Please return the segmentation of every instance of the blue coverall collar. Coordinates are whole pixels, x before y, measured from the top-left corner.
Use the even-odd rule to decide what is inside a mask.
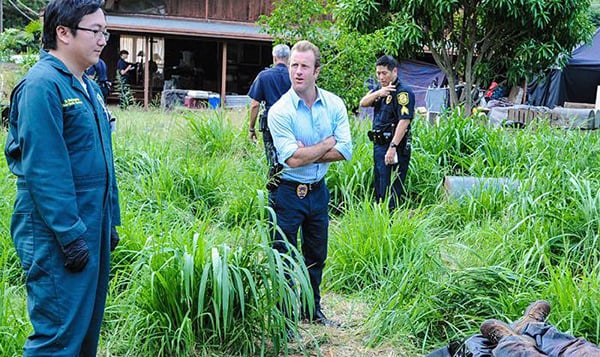
[[[40,52],[40,61],[47,62],[54,67],[65,74],[72,75],[71,71],[70,71],[62,61],[47,51],[43,49]]]
[[[61,60],[51,54],[43,48],[40,52],[40,61],[48,62],[52,66],[64,74],[71,77],[71,83],[72,87],[84,93],[89,98],[93,93],[88,91],[92,90],[89,84],[89,79],[84,74],[83,78],[85,85],[86,83],[88,93],[86,93],[86,89],[82,88],[80,82],[66,66]]]

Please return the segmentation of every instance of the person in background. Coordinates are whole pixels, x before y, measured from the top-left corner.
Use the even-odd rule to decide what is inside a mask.
[[[122,50],[118,53],[120,57],[117,63],[117,78],[119,85],[119,105],[122,110],[126,108],[133,103],[133,97],[131,93],[130,86],[132,78],[134,78],[136,66],[133,64],[126,61],[130,53],[126,50]]]
[[[104,104],[107,104],[107,98],[109,94],[112,84],[108,81],[107,72],[107,67],[104,61],[100,58],[98,62],[94,65],[90,66],[85,72],[87,76],[95,80],[98,85],[99,86],[103,96]],[[111,132],[116,132],[116,117],[106,108],[109,115],[109,120]]]
[[[8,167],[16,177],[16,194],[10,232],[25,275],[29,316],[33,329],[24,346],[24,356],[96,356],[108,289],[111,252],[120,242],[116,228],[121,222],[108,116],[99,87],[84,74],[85,70],[96,63],[109,38],[102,0],[51,0],[44,11],[43,46],[39,60],[16,86],[11,95],[9,126],[5,150]]]
[[[100,58],[98,62],[87,69],[85,73],[89,76],[94,79],[99,86],[102,93],[104,100],[105,104],[110,91],[111,85],[108,79],[107,74],[107,67],[104,61]]]
[[[319,324],[330,326],[339,326],[339,324],[326,318],[321,308],[320,285],[327,255],[329,218],[328,214],[329,192],[324,179],[331,162],[352,159],[352,146],[350,129],[346,107],[341,99],[332,93],[317,87],[316,83],[321,67],[319,48],[307,41],[300,41],[294,45],[291,51],[289,73],[292,86],[269,110],[268,125],[278,157],[283,168],[278,185],[269,192],[269,204],[275,213],[276,223],[282,230],[274,230],[274,239],[273,248],[282,253],[288,253],[290,244],[298,249],[297,234],[301,227],[301,251],[309,274],[314,300],[314,311],[303,307],[301,318]]]
[[[256,131],[255,126],[261,103],[264,103],[264,109],[260,115],[259,124],[259,131],[261,131],[264,145],[267,162],[271,166],[276,160],[276,154],[274,150],[272,138],[267,124],[268,112],[272,106],[283,94],[289,90],[291,84],[287,66],[290,54],[290,48],[284,44],[278,44],[272,49],[273,66],[264,70],[259,73],[250,88],[248,95],[251,99],[250,107],[249,130],[249,139],[256,142]]]
[[[360,107],[374,107],[373,129],[368,133],[370,139],[373,143],[374,179],[375,198],[377,202],[381,202],[390,194],[389,208],[392,212],[400,203],[405,193],[404,184],[408,170],[411,153],[411,138],[410,125],[414,115],[415,96],[411,88],[401,83],[398,77],[398,63],[393,57],[385,55],[379,58],[376,63],[376,74],[380,84],[368,92],[360,101]]]
[[[119,53],[119,59],[117,63],[117,71],[121,82],[126,84],[130,84],[130,72],[135,69],[134,65],[126,61],[130,53],[126,50],[121,50]]]

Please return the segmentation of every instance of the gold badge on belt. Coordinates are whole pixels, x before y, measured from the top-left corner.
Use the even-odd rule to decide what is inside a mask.
[[[301,199],[305,198],[308,192],[308,186],[305,184],[298,184],[297,188],[296,189],[296,193],[298,198]]]
[[[392,96],[390,95],[389,94],[386,98],[386,99],[385,103],[388,104],[390,104],[392,100]]]

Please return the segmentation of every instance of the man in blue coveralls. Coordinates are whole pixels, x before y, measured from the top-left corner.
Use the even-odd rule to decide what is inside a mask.
[[[346,109],[342,100],[332,93],[317,87],[316,82],[320,69],[320,51],[315,45],[307,41],[300,41],[294,45],[291,52],[289,72],[292,88],[287,92],[271,107],[268,117],[268,125],[271,132],[278,157],[284,168],[278,186],[269,192],[269,202],[275,213],[277,224],[285,234],[284,238],[276,229],[273,247],[280,252],[288,253],[288,243],[297,248],[297,234],[301,227],[302,253],[308,271],[314,299],[314,311],[309,311],[304,307],[301,316],[315,323],[330,326],[338,326],[338,324],[326,318],[321,309],[320,285],[327,255],[329,217],[328,212],[329,192],[324,179],[331,162],[352,159],[352,144],[349,123]]]
[[[101,0],[52,0],[44,12],[43,45],[39,60],[16,86],[11,96],[10,123],[5,152],[9,168],[17,178],[17,194],[10,228],[15,247],[26,275],[28,312],[34,330],[24,345],[24,356],[96,356],[98,342],[108,288],[110,251],[116,247],[118,237],[115,226],[121,225],[108,115],[99,87],[84,74],[85,69],[96,63],[109,38]]]
[[[255,125],[259,112],[261,102],[265,102],[265,108],[260,117],[259,122],[259,130],[262,134],[266,157],[269,165],[276,161],[276,154],[273,145],[273,141],[267,123],[268,112],[271,107],[291,86],[287,65],[290,53],[290,47],[284,44],[279,44],[274,46],[272,51],[273,61],[273,66],[260,72],[252,84],[248,94],[251,99],[250,108],[249,131],[249,139],[256,142],[256,132]]]
[[[414,116],[415,97],[412,89],[401,83],[398,77],[398,63],[393,57],[385,55],[379,58],[376,63],[376,74],[379,81],[379,85],[367,93],[360,101],[360,106],[365,107],[374,106],[373,130],[369,131],[369,138],[374,144],[373,154],[374,168],[374,184],[376,201],[381,203],[390,193],[389,206],[390,211],[394,210],[399,204],[405,192],[404,184],[408,169],[411,153],[411,140],[410,123]]]

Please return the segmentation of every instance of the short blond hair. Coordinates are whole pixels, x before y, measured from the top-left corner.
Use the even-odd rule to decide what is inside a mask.
[[[297,42],[292,48],[292,52],[296,51],[299,52],[303,52],[312,51],[315,57],[315,68],[319,68],[321,64],[321,56],[319,48],[317,46],[310,42],[305,40],[304,40]]]

